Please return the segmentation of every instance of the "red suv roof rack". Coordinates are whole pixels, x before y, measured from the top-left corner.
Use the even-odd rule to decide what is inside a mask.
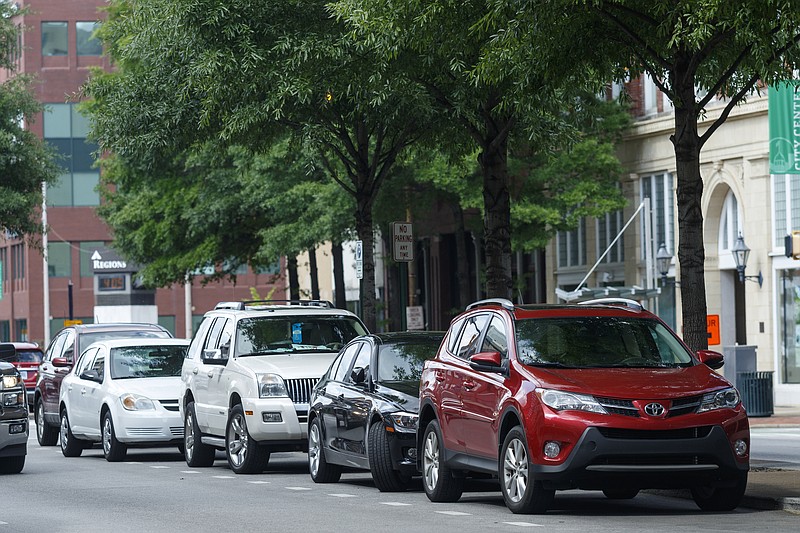
[[[623,298],[602,298],[600,299],[596,299],[579,302],[579,305],[607,305],[627,307],[641,312],[644,308],[640,303],[634,300]]]
[[[489,299],[485,299],[469,304],[466,308],[466,310],[470,310],[478,307],[494,305],[498,305],[508,310],[514,310],[514,304],[510,300],[502,298],[491,298]]]

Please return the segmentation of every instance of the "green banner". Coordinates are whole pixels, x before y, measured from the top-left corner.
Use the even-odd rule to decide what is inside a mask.
[[[770,174],[800,174],[800,81],[794,80],[787,82],[782,82],[773,87],[769,87],[768,95],[769,115],[769,129],[770,139],[769,152]]]

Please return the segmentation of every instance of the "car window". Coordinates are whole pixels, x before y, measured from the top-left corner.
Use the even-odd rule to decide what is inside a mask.
[[[95,356],[99,348],[91,348],[83,352],[80,357],[75,367],[75,374],[79,376],[86,370],[91,367]]]
[[[348,372],[356,356],[363,345],[361,342],[356,342],[345,349],[342,355],[340,363],[333,377],[333,380],[343,382],[348,380],[344,379],[349,375]]]
[[[244,318],[239,320],[236,333],[236,346],[235,353],[240,356],[287,353],[298,353],[311,351],[318,352],[322,351],[337,352],[352,339],[360,335],[366,334],[366,330],[358,320],[351,316],[299,315],[291,316],[271,316]]]
[[[454,322],[449,329],[449,336],[447,344],[447,348],[450,353],[456,353],[456,343],[459,338],[459,334],[464,323],[467,318],[463,317]]]
[[[41,363],[42,359],[42,354],[39,350],[21,349],[16,349],[13,356],[0,357],[0,360],[13,363]]]
[[[219,343],[219,348],[225,353],[229,353],[234,333],[234,321],[230,319],[226,319],[220,336]]]
[[[101,380],[101,382],[104,377],[105,355],[104,350],[100,349],[94,360],[92,364],[92,369],[96,371]]]
[[[66,337],[61,357],[67,358],[71,363],[75,356],[74,352],[75,342],[75,332],[72,330],[70,330],[66,333]],[[54,356],[59,358],[59,355]]]
[[[495,314],[492,318],[483,340],[482,346],[480,351],[485,352],[499,352],[503,360],[508,359],[507,338],[506,329],[504,321],[502,317]]]
[[[203,350],[216,349],[218,345],[219,338],[226,321],[225,317],[219,317],[215,319],[215,320],[207,337],[204,345]]]
[[[132,338],[140,338],[144,339],[151,338],[170,338],[169,333],[158,330],[129,329],[129,330],[97,331],[85,332],[80,335],[80,344],[83,350],[95,342],[110,340]]]
[[[213,318],[207,317],[201,322],[200,326],[194,335],[187,353],[187,358],[195,359],[199,359],[201,350],[205,343],[206,338],[211,325],[213,322]]]
[[[187,346],[175,345],[162,346],[156,345],[141,345],[112,348],[110,354],[110,375],[112,379],[121,379],[180,376],[182,363],[187,350]]]
[[[56,357],[60,357],[63,350],[63,347],[67,337],[67,332],[62,332],[53,340],[48,348],[45,356],[45,360],[50,361]]]
[[[377,381],[382,382],[406,382],[419,383],[421,376],[424,361],[434,357],[440,343],[436,341],[428,342],[408,342],[380,345],[377,361]]]
[[[562,318],[518,320],[515,325],[520,360],[525,364],[582,368],[615,367],[664,367],[689,366],[693,363],[689,352],[669,330],[656,320],[621,317],[566,317]]]
[[[372,351],[367,343],[361,343],[361,348],[358,353],[352,366],[352,369],[346,377],[349,382],[353,383],[353,375],[354,373],[363,369],[363,375],[366,377],[369,373],[371,354]]]
[[[468,318],[465,323],[460,337],[456,347],[455,355],[463,359],[467,359],[478,351],[478,345],[481,333],[489,319],[489,315],[482,313]]]

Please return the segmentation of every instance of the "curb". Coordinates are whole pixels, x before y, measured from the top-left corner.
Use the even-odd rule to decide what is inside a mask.
[[[774,498],[755,496],[751,496],[745,495],[741,501],[740,506],[752,509],[761,510],[780,510],[800,514],[800,498],[788,497],[790,498]]]

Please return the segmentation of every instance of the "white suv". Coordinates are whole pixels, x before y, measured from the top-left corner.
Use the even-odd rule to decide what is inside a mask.
[[[367,332],[362,322],[352,312],[334,308],[330,302],[312,300],[260,300],[241,302],[223,302],[206,314],[192,341],[182,367],[183,392],[180,396],[180,408],[184,424],[185,454],[187,464],[192,467],[212,466],[216,449],[224,449],[231,469],[237,473],[258,473],[264,470],[273,451],[306,451],[308,406],[311,390],[330,365],[341,347],[353,338]]]

